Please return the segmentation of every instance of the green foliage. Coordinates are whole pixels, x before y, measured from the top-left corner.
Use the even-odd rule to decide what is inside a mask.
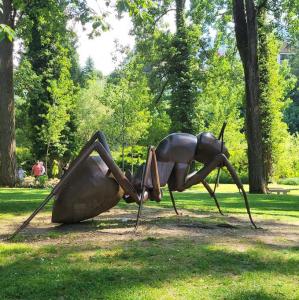
[[[283,142],[277,145],[276,152],[278,155],[274,165],[274,179],[282,178],[299,177],[299,159],[298,155],[299,147],[299,136],[293,136],[287,135],[283,137]]]
[[[242,104],[244,96],[243,81],[243,75],[241,63],[233,53],[233,49],[229,49],[223,54],[219,54],[219,45],[215,42],[215,48],[210,54],[209,58],[206,62],[206,66],[204,75],[201,86],[202,90],[197,97],[196,112],[197,132],[206,131],[212,132],[217,137],[222,127],[223,122],[227,121],[227,126],[224,137],[225,142],[231,155],[230,160],[239,173],[246,173],[247,167],[247,158],[246,154],[247,146],[244,131],[244,121],[243,117]]]
[[[76,35],[68,25],[70,20],[80,20],[83,25],[93,21],[91,35],[96,35],[107,27],[103,16],[96,16],[88,6],[86,1],[33,1],[27,3],[20,1],[13,2],[19,12],[23,12],[15,31],[23,38],[24,53],[15,75],[17,142],[19,149],[29,149],[28,156],[19,151],[19,162],[29,161],[29,155],[36,159],[49,158],[49,166],[56,159],[60,164],[68,162],[95,131],[100,130],[104,132],[119,164],[131,169],[143,161],[146,154],[146,146],[155,145],[171,131],[182,131],[196,134],[202,131],[210,131],[217,136],[224,121],[229,122],[225,134],[225,141],[231,155],[230,159],[243,179],[247,181],[247,147],[244,132],[244,94],[242,65],[236,53],[235,38],[231,23],[231,3],[226,1],[190,1],[190,7],[181,0],[149,1],[116,1],[116,8],[120,14],[128,11],[134,24],[132,31],[136,40],[136,46],[132,52],[122,51],[125,58],[119,65],[118,69],[106,78],[96,70],[92,59],[88,58],[83,68],[79,68],[76,50]],[[294,7],[288,8],[288,1],[280,1],[286,11],[284,16],[279,10],[270,21],[267,14],[267,24],[260,52],[263,112],[263,126],[264,140],[271,165],[271,175],[275,179],[282,177],[297,177],[299,172],[298,153],[298,137],[289,135],[286,124],[282,120],[283,111],[291,133],[297,132],[297,87],[293,88],[294,80],[286,63],[279,67],[275,59],[280,46],[272,33],[275,20],[287,18],[295,29],[296,21],[290,19],[294,14]],[[173,16],[177,31],[173,33],[166,22]],[[297,60],[296,56],[290,63],[292,73],[297,75]],[[221,180],[225,182],[231,180],[223,172]],[[287,109],[289,96],[294,100]],[[276,26],[278,37],[283,32]]]
[[[150,95],[147,83],[147,79],[142,72],[142,65],[137,61],[133,59],[120,70],[118,80],[115,82],[108,82],[105,89],[104,98],[103,102],[107,103],[112,110],[113,118],[109,118],[107,125],[108,139],[112,145],[122,145],[123,148],[126,145],[134,145],[147,135],[149,127],[151,123],[149,107],[150,103]]]
[[[23,57],[20,63],[18,68],[14,74],[14,89],[15,93],[16,121],[16,137],[17,145],[32,148],[32,135],[33,135],[29,109],[30,109],[30,101],[34,98],[38,97],[41,90],[41,76],[39,76],[33,71],[32,66],[28,59]]]
[[[195,133],[195,116],[194,112],[195,104],[195,88],[192,75],[193,71],[192,66],[191,40],[188,34],[189,29],[186,24],[185,15],[185,0],[176,0],[176,24],[177,30],[172,43],[172,47],[170,51],[171,55],[168,63],[170,72],[171,98],[170,117],[172,122],[171,129],[172,132],[178,132]]]
[[[124,170],[130,170],[133,174],[135,170],[136,172],[136,168],[145,162],[146,158],[147,151],[147,147],[143,146],[129,146],[124,148]],[[120,151],[113,151],[113,157],[116,162],[120,167],[123,163],[122,158],[122,152]]]
[[[234,182],[231,176],[225,168],[221,170],[221,171],[219,179],[219,184],[234,184]],[[247,171],[244,166],[242,166],[243,168],[241,168],[241,172],[238,172],[238,175],[241,180],[242,183],[244,184],[248,184],[249,180],[248,181],[248,176]],[[216,181],[217,172],[213,171],[207,178],[206,181],[211,184],[213,188]],[[244,170],[243,172],[242,169]]]
[[[149,127],[148,136],[143,139],[142,140],[142,144],[145,145],[158,145],[158,144],[163,138],[167,136],[170,130],[171,122],[170,118],[166,111],[166,108],[163,109],[163,105],[159,105],[159,108],[155,108],[151,109],[151,126]]]
[[[17,165],[25,170],[29,171],[29,173],[31,172],[31,168],[34,163],[34,160],[32,154],[31,149],[26,147],[16,147]]]
[[[73,133],[75,129],[72,105],[73,105],[75,89],[72,77],[74,74],[72,63],[76,64],[76,58],[69,55],[75,55],[73,50],[74,40],[74,34],[66,28],[68,19],[65,11],[67,3],[63,1],[59,3],[55,3],[50,1],[38,2],[33,1],[31,4],[24,7],[24,18],[19,27],[20,33],[24,38],[24,44],[27,50],[23,55],[21,65],[18,71],[21,79],[17,93],[25,100],[29,122],[29,130],[27,130],[25,135],[30,136],[32,151],[35,158],[41,159],[50,156],[50,159],[57,158],[66,160],[70,160],[70,151],[74,151],[75,146],[75,142]]]
[[[80,83],[82,87],[86,87],[87,86],[89,81],[94,80],[103,80],[103,74],[99,71],[97,71],[94,65],[94,63],[91,57],[88,57],[85,63],[85,65],[82,69],[80,73]]]
[[[11,42],[12,42],[15,36],[15,31],[10,27],[4,24],[0,24],[0,41],[6,38]]]
[[[272,177],[277,178],[286,175],[288,169],[287,165],[282,166],[281,161],[289,161],[289,151],[287,151],[286,147],[290,142],[291,138],[288,133],[287,128],[287,124],[283,122],[283,111],[288,103],[286,97],[292,87],[293,82],[292,78],[287,78],[287,72],[281,72],[277,59],[279,45],[275,39],[274,36],[266,32],[261,31],[266,29],[261,28],[260,37],[259,59],[260,73],[260,94],[262,123],[263,156],[265,167],[265,176],[268,180]]]
[[[69,111],[71,110],[73,103],[73,93],[74,87],[70,77],[69,69],[70,65],[68,59],[65,57],[61,62],[61,69],[60,74],[57,80],[51,80],[49,83],[48,91],[53,102],[50,104],[48,104],[47,114],[43,116],[45,120],[45,124],[41,125],[41,135],[45,144],[47,145],[47,155],[49,151],[49,148],[55,145],[59,152],[63,153],[65,150],[61,144],[59,143],[61,138],[62,132],[66,125],[70,120],[70,116]]]
[[[77,139],[80,146],[83,146],[87,139],[91,137],[93,133],[99,130],[106,132],[107,123],[112,114],[112,110],[109,106],[104,104],[102,100],[104,92],[105,85],[105,81],[103,80],[90,79],[86,84],[86,87],[81,89],[78,93],[76,97],[76,109],[75,109],[77,128]]]
[[[284,119],[285,121],[288,125],[290,133],[295,134],[293,133],[299,132],[299,117],[298,119],[299,111],[299,45],[296,45],[294,49],[292,47],[291,50],[294,53],[290,55],[288,62],[289,67],[291,70],[291,72],[296,79],[296,83],[295,83],[293,88],[290,92],[289,94],[290,100],[291,98],[290,104],[287,108],[284,113]]]
[[[36,187],[44,188],[48,179],[48,176],[46,175],[41,175],[43,176],[39,176],[37,180],[38,184],[38,186]]]

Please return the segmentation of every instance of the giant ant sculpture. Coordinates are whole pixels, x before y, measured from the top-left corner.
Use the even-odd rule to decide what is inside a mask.
[[[146,163],[139,168],[133,177],[128,171],[125,175],[113,160],[103,132],[97,132],[86,144],[60,181],[42,203],[31,215],[9,238],[13,238],[19,231],[26,227],[39,211],[48,203],[51,198],[55,197],[52,214],[52,223],[76,223],[96,216],[114,207],[122,198],[127,202],[136,202],[139,206],[135,229],[137,229],[141,214],[143,203],[148,199],[159,202],[162,196],[161,187],[168,186],[174,210],[178,215],[172,191],[183,191],[201,182],[214,200],[219,211],[222,215],[221,209],[215,196],[216,183],[214,191],[204,179],[215,169],[218,168],[217,181],[219,180],[220,169],[225,166],[230,174],[233,180],[243,195],[248,215],[252,225],[257,228],[252,218],[246,193],[236,172],[228,160],[229,154],[223,140],[224,131],[226,124],[225,122],[217,139],[212,133],[201,133],[197,136],[184,133],[174,133],[169,135],[160,142],[157,148],[149,146]],[[192,161],[198,161],[204,165],[199,171],[188,174]],[[93,151],[98,152],[99,156],[90,156]]]

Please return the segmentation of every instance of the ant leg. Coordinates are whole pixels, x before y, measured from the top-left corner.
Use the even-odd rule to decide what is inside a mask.
[[[82,148],[79,153],[77,157],[72,161],[69,168],[66,172],[67,173],[74,165],[79,158],[84,152],[87,149],[97,141],[101,143],[105,149],[109,154],[111,156],[110,150],[105,137],[104,133],[100,131],[98,131],[93,134],[93,135],[86,143]],[[65,173],[63,176],[64,177]]]
[[[186,189],[191,187],[192,186],[202,182],[215,168],[224,163],[224,159],[223,154],[218,154],[213,161],[211,161],[208,165],[204,165],[200,170],[195,173],[193,173],[189,176],[187,178],[185,182],[184,181],[183,189]]]
[[[151,169],[151,174],[153,190],[152,193],[153,198],[158,202],[160,202],[162,195],[161,191],[160,178],[159,173],[158,166],[155,149],[154,147],[151,147],[152,156]]]
[[[175,200],[172,192],[170,188],[168,187],[169,192],[173,207],[175,211],[176,215],[180,215],[179,214],[177,210]]]
[[[251,223],[254,227],[256,229],[258,228],[254,222],[252,218],[249,204],[246,192],[245,191],[242,183],[235,170],[230,163],[226,157],[225,155],[224,158],[224,163],[234,181],[238,188],[242,193],[244,200],[247,212]]]
[[[245,203],[246,208],[251,224],[255,227],[253,228],[257,228],[252,218],[248,201],[246,193],[240,180],[236,172],[224,154],[218,154],[213,161],[206,165],[200,170],[186,181],[184,187],[188,188],[198,183],[203,181],[214,169],[224,164],[227,168],[233,179],[235,183],[241,191],[242,192]]]
[[[139,222],[141,215],[143,205],[144,199],[145,201],[146,192],[145,187],[146,189],[145,183],[146,183],[148,179],[150,174],[150,170],[152,159],[153,154],[152,149],[152,147],[149,147],[148,150],[146,163],[143,169],[142,180],[142,192],[141,197],[139,202],[139,206],[137,216],[134,232],[136,233],[136,232],[138,228]]]
[[[202,180],[202,183],[208,192],[209,192],[210,196],[211,197],[213,198],[220,214],[223,215],[224,215],[221,210],[220,207],[220,206],[216,197],[215,193],[210,186],[205,180]]]

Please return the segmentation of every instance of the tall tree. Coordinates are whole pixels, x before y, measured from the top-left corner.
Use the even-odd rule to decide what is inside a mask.
[[[111,144],[117,145],[121,145],[123,154],[125,146],[133,146],[147,135],[150,124],[150,115],[149,111],[150,95],[147,83],[147,79],[142,70],[142,65],[134,57],[125,64],[121,69],[117,71],[118,75],[117,78],[112,78],[112,80],[108,80],[104,96],[107,105],[111,108],[113,117],[107,120],[108,128],[107,129],[109,133],[108,140],[113,141]]]
[[[265,0],[260,1],[248,0],[233,0],[233,11],[235,23],[235,29],[237,44],[243,65],[245,77],[246,95],[246,116],[249,168],[249,175],[250,191],[255,192],[262,192],[266,190],[267,183],[271,175],[273,169],[275,141],[279,141],[275,128],[282,126],[281,111],[282,106],[280,103],[284,96],[285,82],[284,78],[277,80],[279,76],[277,65],[275,58],[275,47],[272,41],[274,37],[273,33],[284,41],[292,39],[298,27],[298,18],[294,18],[298,9],[298,3],[288,0],[275,1]]]
[[[29,25],[25,22],[21,22],[27,18],[25,11],[30,2],[23,0],[18,1],[6,0],[0,1],[0,22],[3,26],[0,27],[0,103],[0,156],[0,185],[7,185],[12,186],[16,183],[15,132],[14,100],[13,89],[13,43],[5,38],[3,38],[3,30],[7,31],[7,28],[15,29],[21,33],[22,24]],[[68,9],[67,12],[70,19],[75,18],[83,23],[92,22],[93,26],[92,34],[96,34],[99,29],[106,29],[106,25],[101,16],[96,16],[88,5],[86,0],[75,0],[71,1],[65,1]],[[49,3],[56,5],[56,1],[49,1]],[[50,7],[49,13],[52,11]]]
[[[39,159],[44,158],[48,161],[49,154],[52,159],[61,158],[66,150],[64,146],[65,142],[69,140],[67,127],[70,120],[71,108],[70,101],[73,97],[73,82],[70,75],[71,71],[70,56],[75,51],[69,51],[73,48],[72,37],[72,32],[66,29],[68,17],[65,15],[66,3],[64,1],[53,3],[50,1],[33,1],[26,7],[25,12],[27,16],[27,24],[28,35],[26,41],[27,51],[23,54],[23,59],[25,58],[31,62],[32,68],[40,82],[39,89],[31,90],[28,93],[29,105],[29,112],[32,130],[32,143],[34,156]],[[55,120],[54,116],[60,111],[59,120]],[[63,131],[65,131],[65,135],[61,136]]]
[[[101,71],[96,70],[93,59],[90,57],[88,57],[85,62],[85,64],[81,71],[80,78],[80,83],[82,87],[87,87],[90,80],[97,79],[102,79],[103,77],[103,75]]]
[[[15,110],[14,105],[13,82],[13,42],[6,35],[0,42],[0,185],[14,186],[16,182],[16,156],[15,133]],[[11,0],[3,0],[0,12],[0,24],[14,28],[14,12]]]
[[[195,104],[196,100],[195,93],[194,76],[192,66],[193,58],[196,54],[192,46],[192,32],[193,28],[187,24],[186,17],[185,0],[170,0],[154,1],[118,1],[119,5],[119,10],[129,10],[133,17],[134,27],[134,31],[137,41],[137,51],[143,54],[146,72],[150,80],[149,83],[153,91],[156,95],[154,100],[156,105],[166,98],[170,102],[169,113],[171,121],[171,131],[182,131],[191,133],[195,133],[196,129],[195,114]],[[172,17],[169,13],[175,11],[173,19],[176,25],[176,30],[175,34],[171,33],[162,18],[167,15]]]
[[[238,50],[242,61],[245,78],[245,90],[246,128],[246,133],[248,148],[249,178],[250,193],[266,193],[266,184],[264,176],[264,165],[262,151],[261,119],[261,115],[259,97],[259,79],[258,60],[257,9],[253,0],[233,0],[233,12],[235,24],[235,31]]]
[[[189,133],[195,133],[195,99],[192,74],[191,73],[191,57],[188,33],[188,29],[185,18],[185,0],[176,0],[176,33],[173,42],[174,53],[169,62],[170,78],[170,82],[172,94],[171,102],[170,115],[172,125],[171,131],[179,131]]]

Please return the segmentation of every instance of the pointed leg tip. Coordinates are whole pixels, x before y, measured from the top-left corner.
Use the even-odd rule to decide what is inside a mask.
[[[13,235],[10,235],[6,237],[5,237],[1,240],[4,241],[4,242],[13,240],[16,235],[15,234],[11,234]]]
[[[254,228],[256,230],[260,230],[264,228],[260,227],[259,227],[255,225]]]
[[[258,227],[254,222],[251,222],[253,229],[257,230],[258,229],[262,229],[262,227]]]
[[[138,229],[138,225],[137,227],[136,225],[133,231],[134,236],[135,235],[139,235],[138,231],[137,233]]]

